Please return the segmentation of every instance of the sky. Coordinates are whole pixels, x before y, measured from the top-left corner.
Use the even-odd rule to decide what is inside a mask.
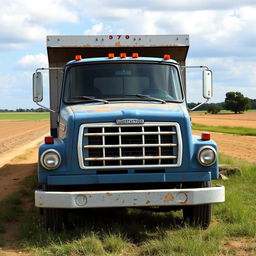
[[[157,0],[128,0],[124,1],[116,0],[46,0],[42,1],[34,0],[14,0],[10,1],[0,0],[0,109],[38,108],[32,100],[32,75],[37,67],[47,67],[46,35],[108,35],[112,34],[149,35],[176,34],[190,34],[190,46],[186,65],[207,65],[213,72],[214,96],[210,102],[219,102],[224,101],[226,92],[237,91],[252,99],[256,99],[256,0],[250,0]],[[188,98],[190,102],[202,102],[201,73],[189,72],[187,76]],[[43,103],[48,106],[48,84],[46,76],[44,92],[45,99]]]

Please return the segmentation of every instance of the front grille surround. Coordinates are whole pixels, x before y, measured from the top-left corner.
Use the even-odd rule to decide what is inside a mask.
[[[174,122],[146,122],[143,124],[125,124],[125,125],[113,123],[97,123],[83,124],[80,126],[78,138],[78,156],[80,168],[85,170],[96,169],[116,169],[157,168],[179,167],[181,165],[182,157],[182,140],[180,127],[178,123]]]

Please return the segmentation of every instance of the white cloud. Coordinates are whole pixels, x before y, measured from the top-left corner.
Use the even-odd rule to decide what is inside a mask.
[[[11,94],[14,87],[17,82],[17,79],[13,76],[9,74],[1,72],[0,73],[0,85],[1,97],[5,95],[5,94],[9,94],[9,93]],[[1,99],[0,101],[1,103]]]
[[[47,25],[52,24],[63,22],[75,23],[79,20],[75,12],[70,10],[70,5],[67,1],[61,0],[46,0],[42,1],[20,0],[14,0],[7,2],[3,0],[0,0],[0,25],[1,23],[0,32],[0,47],[4,48],[9,47],[21,48],[25,43],[30,42],[35,42],[43,40],[47,34],[54,34],[58,33],[55,30],[47,28]]]
[[[23,56],[19,61],[18,59],[18,64],[17,66],[23,69],[29,69],[29,70],[38,68],[39,67],[48,67],[48,60],[46,55],[42,54],[38,54],[34,55],[27,55]]]
[[[87,10],[86,13],[95,17],[104,17],[100,14],[107,14],[109,11],[112,12],[116,10],[122,10],[126,11],[119,14],[127,15],[132,10],[138,9],[145,11],[159,11],[163,12],[170,11],[183,11],[206,10],[225,10],[239,8],[243,6],[255,5],[255,0],[224,0],[207,0],[209,1],[201,0],[181,0],[177,1],[155,0],[131,0],[127,1],[113,0],[96,0],[92,1],[89,0],[77,1],[74,4],[85,10]],[[90,11],[93,10],[93,12]]]
[[[85,30],[84,33],[86,35],[92,35],[105,34],[109,34],[113,32],[111,26],[105,25],[102,23],[98,23],[94,25],[89,29]]]
[[[74,23],[78,21],[77,17],[76,12],[70,10],[71,8],[70,4],[63,0],[46,0],[42,1],[22,0],[13,0],[7,4],[5,0],[1,0],[0,3],[1,7],[0,10],[1,14],[13,17],[17,16],[22,17],[23,21],[24,21],[30,24],[47,24],[59,22],[70,22]]]

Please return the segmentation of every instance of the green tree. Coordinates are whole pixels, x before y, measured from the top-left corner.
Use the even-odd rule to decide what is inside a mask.
[[[230,110],[236,113],[236,114],[239,113],[243,112],[249,109],[250,107],[250,99],[244,96],[242,93],[238,92],[228,92],[227,94],[226,92],[225,104],[225,108],[226,110]]]
[[[219,105],[215,104],[209,104],[207,111],[208,113],[215,114],[219,113],[221,111],[221,107]]]

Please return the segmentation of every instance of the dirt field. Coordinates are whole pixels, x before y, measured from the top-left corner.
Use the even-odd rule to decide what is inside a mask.
[[[224,126],[239,127],[256,128],[256,112],[249,112],[242,114],[220,114],[216,115],[208,114],[199,114],[195,112],[191,114],[192,122],[194,123],[206,125],[211,126]]]
[[[2,121],[1,119],[0,124],[0,135],[1,133],[0,142],[0,154],[5,153],[8,151],[32,141],[37,138],[48,132],[49,132],[49,122],[47,121]]]

